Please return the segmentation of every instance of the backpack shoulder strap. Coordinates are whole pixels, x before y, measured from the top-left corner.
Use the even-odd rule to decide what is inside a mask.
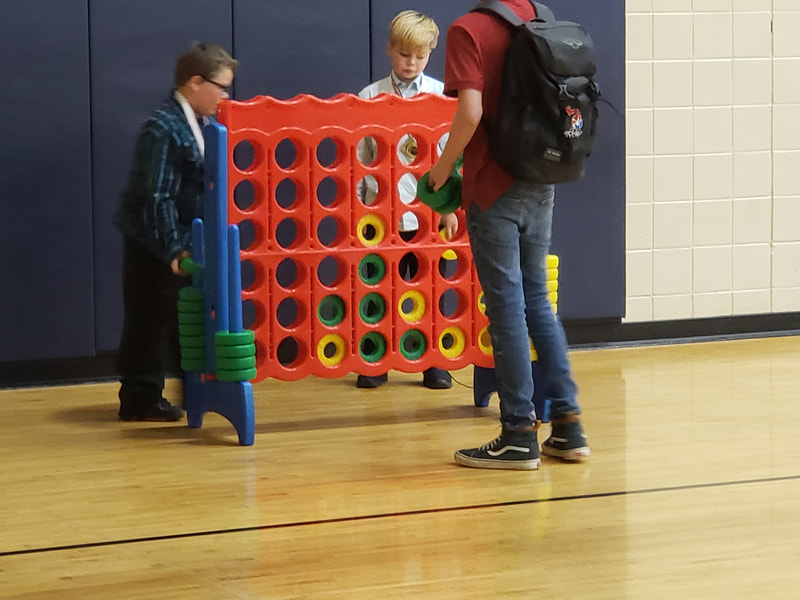
[[[484,12],[496,14],[504,20],[514,26],[519,26],[524,24],[524,21],[518,16],[508,7],[503,3],[498,0],[487,0],[479,2],[470,12]]]
[[[547,6],[541,3],[534,0],[530,0],[530,1],[534,8],[536,13],[536,19],[548,22],[556,21],[555,16],[551,9]]]

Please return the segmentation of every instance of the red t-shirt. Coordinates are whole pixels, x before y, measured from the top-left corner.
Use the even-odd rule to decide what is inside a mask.
[[[510,41],[511,27],[495,15],[484,13],[467,13],[456,20],[448,30],[444,82],[446,95],[457,96],[461,89],[474,89],[483,93],[483,117],[491,122],[498,109],[504,59]],[[480,124],[464,152],[464,179],[462,189],[462,204],[465,210],[475,203],[485,210],[501,195],[509,189],[515,181],[490,155],[486,133],[484,126]],[[505,4],[524,20],[529,20],[535,17],[535,11],[529,0],[502,0]]]

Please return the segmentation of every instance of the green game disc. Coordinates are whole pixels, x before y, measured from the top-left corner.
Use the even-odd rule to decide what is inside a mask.
[[[383,297],[379,294],[374,292],[365,295],[361,300],[359,304],[359,314],[362,320],[368,324],[373,324],[377,323],[383,319],[386,313],[386,303]]]
[[[382,280],[386,273],[386,265],[383,259],[378,254],[368,254],[359,262],[358,272],[359,278],[368,285],[375,285]]]
[[[218,380],[230,382],[248,381],[255,378],[257,374],[257,370],[254,368],[249,369],[235,370],[219,370],[218,368],[216,375]]]
[[[243,330],[245,331],[232,333],[227,331],[217,331],[215,334],[215,346],[234,346],[246,344],[250,344],[254,342],[254,332],[251,330]]]
[[[361,340],[359,344],[359,352],[361,357],[367,362],[373,363],[379,361],[386,354],[386,342],[384,337],[380,334],[374,331],[366,334]]]
[[[256,365],[256,360],[255,356],[249,356],[238,358],[227,358],[217,356],[216,366],[218,370],[223,370],[227,371],[234,370],[244,370],[254,368]]]
[[[222,358],[241,358],[249,356],[256,356],[256,348],[255,344],[243,344],[245,345],[231,346],[215,346],[215,352],[217,359]]]

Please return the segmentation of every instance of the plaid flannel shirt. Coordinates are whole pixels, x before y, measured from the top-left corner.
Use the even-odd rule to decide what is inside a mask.
[[[202,216],[203,159],[183,110],[172,92],[160,108],[143,124],[136,143],[132,167],[127,186],[114,219],[116,225],[124,235],[141,243],[168,264],[182,251],[190,248],[192,219]]]

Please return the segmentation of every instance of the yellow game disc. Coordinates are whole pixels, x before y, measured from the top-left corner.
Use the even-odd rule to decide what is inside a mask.
[[[478,334],[478,344],[481,351],[485,354],[489,356],[493,355],[493,348],[490,335],[488,331],[488,327],[484,327]]]
[[[483,291],[481,291],[477,302],[480,313],[484,315],[486,314],[486,308]]]
[[[442,257],[446,260],[457,260],[457,255],[452,249],[448,249],[443,252]],[[443,229],[439,231],[439,233],[442,240],[447,241],[445,237],[445,230]]]
[[[341,363],[345,356],[346,346],[344,339],[340,336],[335,334],[328,334],[319,341],[317,349],[317,355],[321,363],[326,366],[331,367],[336,366]],[[335,347],[335,351],[332,357],[326,356],[325,351],[331,343]]]
[[[439,338],[439,345],[442,355],[448,358],[457,358],[463,353],[466,347],[466,339],[464,334],[460,328],[456,327],[447,327],[441,334]],[[453,343],[449,348],[445,348],[443,342],[445,337],[449,336],[453,338]]]
[[[556,255],[548,255],[547,258],[547,265],[548,269],[557,269],[559,265],[559,257]]]
[[[421,320],[426,311],[426,306],[425,297],[419,292],[415,290],[410,290],[402,295],[398,302],[398,311],[402,319],[408,323],[415,323]],[[403,306],[406,300],[411,300],[413,303],[413,308],[409,311],[404,311]]]
[[[382,219],[374,215],[366,215],[358,222],[357,235],[358,239],[366,246],[375,246],[381,243],[384,239],[386,235],[386,228]],[[368,239],[364,236],[364,231],[371,226],[375,232],[374,238]]]

